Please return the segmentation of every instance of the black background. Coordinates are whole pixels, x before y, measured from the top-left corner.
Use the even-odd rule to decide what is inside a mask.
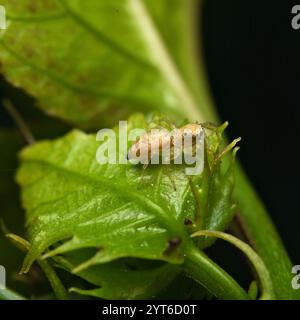
[[[200,27],[204,29],[204,47],[210,84],[221,119],[230,121],[229,134],[233,137],[241,136],[243,138],[239,156],[251,180],[267,207],[280,233],[294,264],[300,264],[299,235],[300,217],[298,208],[300,171],[298,167],[299,159],[298,127],[299,123],[300,67],[300,31],[293,30],[291,26],[291,8],[296,4],[300,5],[300,1],[276,0],[206,0],[204,7],[204,19]],[[32,100],[21,92],[10,87],[4,80],[0,78],[0,95],[9,97],[23,114],[27,112],[40,112],[31,110]],[[12,126],[13,122],[7,114],[0,107],[0,126]],[[241,266],[232,264],[228,266],[236,277],[244,282],[248,279],[241,278]],[[212,250],[212,254],[224,248],[218,247]],[[70,129],[66,127],[62,131]]]
[[[294,263],[300,265],[299,235],[300,219],[299,204],[299,183],[300,179],[299,160],[299,128],[300,112],[299,108],[300,94],[300,30],[296,31],[291,28],[291,8],[296,4],[300,5],[300,1],[277,0],[273,1],[263,0],[210,0],[205,2],[204,11],[204,18],[205,52],[210,83],[217,106],[223,120],[229,120],[230,124],[229,132],[232,137],[241,136],[242,140],[239,156],[256,189],[264,201],[278,229]]]

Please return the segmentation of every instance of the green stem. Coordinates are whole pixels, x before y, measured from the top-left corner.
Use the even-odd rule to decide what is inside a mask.
[[[69,298],[68,293],[65,288],[55,271],[49,263],[38,258],[38,262],[40,266],[45,274],[58,300],[68,300]]]
[[[52,288],[57,299],[62,300],[68,300],[68,294],[65,288],[55,271],[52,267],[47,261],[39,259],[36,260],[45,274]],[[19,248],[24,252],[28,251],[30,247],[30,243],[26,240],[14,234],[9,233],[5,236],[11,241]]]
[[[291,272],[292,266],[291,262],[278,233],[261,201],[248,180],[241,166],[238,166],[236,176],[235,197],[238,203],[240,215],[241,224],[247,236],[249,241],[263,260],[270,273],[275,293],[277,299],[300,299],[300,292],[292,289],[291,282],[293,276]]]
[[[207,230],[201,230],[194,233],[191,237],[197,237],[206,236],[215,237],[226,241],[232,244],[243,252],[248,258],[252,264],[256,271],[260,282],[262,294],[260,300],[272,300],[275,298],[273,289],[273,285],[267,268],[262,260],[259,256],[248,244],[233,236],[224,232]]]
[[[237,171],[236,177],[235,198],[238,203],[241,220],[245,232],[248,236],[252,245],[264,262],[270,273],[275,293],[277,299],[300,299],[300,292],[292,289],[291,282],[292,277],[291,270],[292,265],[284,246],[265,208],[240,165]],[[196,66],[195,51],[191,44],[190,55],[187,59],[190,63],[190,77],[194,79],[193,83],[190,87],[199,105],[199,112],[196,118],[200,118],[204,111],[206,116],[206,120],[218,123],[219,119],[215,112],[216,109],[209,89],[202,46],[204,44],[200,42],[200,49],[197,55],[200,59],[197,70]],[[195,17],[199,14],[195,7],[196,1],[192,0],[188,14],[190,23],[188,27],[190,36],[190,42],[197,41],[194,39],[199,39],[198,28],[195,27]],[[186,115],[191,121],[195,121],[194,115],[186,113]],[[198,2],[201,11],[203,0]]]
[[[0,300],[25,300],[25,298],[18,294],[8,289],[0,289]]]
[[[199,250],[193,245],[188,244],[186,248],[186,255],[184,265],[184,269],[187,274],[192,278],[197,281],[203,286],[211,293],[215,296],[220,299],[227,300],[247,300],[250,298],[247,294],[238,284],[234,279],[221,268],[211,260],[207,256],[205,253]]]

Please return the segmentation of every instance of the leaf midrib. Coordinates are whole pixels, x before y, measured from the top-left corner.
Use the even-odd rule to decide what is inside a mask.
[[[194,121],[205,121],[205,117],[197,106],[195,100],[178,69],[169,51],[165,45],[163,40],[144,3],[143,0],[128,0],[134,13],[133,18],[135,18],[137,25],[144,36],[144,39],[148,39],[149,50],[155,58],[155,62],[158,69],[163,77],[173,90],[176,95],[182,103],[182,107],[185,111],[185,115]],[[153,50],[154,45],[155,49]]]
[[[112,48],[116,52],[150,70],[154,71],[158,71],[168,84],[181,103],[185,115],[194,120],[204,121],[205,117],[200,111],[196,104],[194,98],[184,80],[164,43],[147,9],[142,0],[128,0],[133,12],[132,17],[140,28],[141,32],[146,40],[151,34],[152,40],[155,44],[155,49],[151,48],[150,52],[155,59],[154,64],[143,59],[135,55],[105,35],[71,9],[66,0],[57,0],[61,5],[68,16],[82,28],[92,35],[102,43]],[[96,90],[91,90],[79,87],[67,82],[62,78],[26,61],[25,62],[28,66],[54,80],[64,87],[76,93],[87,93],[95,95],[106,96],[136,104],[141,106],[146,101],[139,101],[136,97],[132,99],[127,96],[118,95],[108,92],[100,92]],[[5,48],[12,54],[20,60],[25,60],[14,52],[5,44]],[[178,112],[178,108],[172,108],[172,110]]]
[[[151,69],[156,69],[154,65],[148,62],[129,51],[124,48],[101,32],[97,29],[91,24],[80,16],[73,10],[70,7],[65,0],[58,0],[61,4],[65,10],[68,15],[72,18],[75,23],[92,35],[101,42],[110,47],[121,55],[125,56],[128,59],[144,67]]]

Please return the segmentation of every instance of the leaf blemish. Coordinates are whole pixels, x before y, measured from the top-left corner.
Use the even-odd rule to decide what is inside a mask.
[[[164,255],[169,255],[173,253],[179,246],[181,244],[182,240],[180,237],[174,237],[170,239],[169,239],[167,247],[165,251],[164,250]]]
[[[184,225],[189,226],[187,225],[192,225],[193,223],[191,219],[185,218],[184,221]]]

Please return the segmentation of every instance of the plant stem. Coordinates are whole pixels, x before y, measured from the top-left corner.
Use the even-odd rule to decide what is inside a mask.
[[[63,285],[61,281],[52,267],[47,261],[44,261],[39,259],[38,262],[45,274],[50,283],[53,290],[57,299],[62,300],[68,300],[69,298],[68,293]]]
[[[236,185],[234,195],[238,203],[241,222],[246,233],[249,241],[263,260],[269,271],[272,280],[275,293],[277,299],[300,299],[300,292],[292,289],[291,282],[293,276],[291,272],[292,266],[289,257],[279,236],[264,206],[248,180],[243,170],[240,165],[238,165],[236,175]]]
[[[5,101],[4,99],[3,104],[7,111],[10,115],[14,121],[17,127],[24,138],[25,142],[29,145],[33,144],[35,141],[35,139],[26,123],[18,111],[11,102],[12,101],[6,100]]]
[[[264,206],[250,183],[241,166],[237,164],[236,181],[235,193],[234,195],[239,207],[240,216],[246,233],[249,237],[252,245],[264,262],[270,273],[275,293],[277,299],[300,299],[300,292],[292,288],[291,283],[292,275],[291,271],[292,265],[284,246]],[[203,43],[200,43],[200,49],[196,55],[191,45],[190,56],[186,58],[190,63],[190,77],[194,79],[193,86],[189,85],[199,106],[199,111],[198,118],[205,112],[206,117],[205,121],[212,121],[218,123],[219,119],[215,112],[216,109],[210,92],[208,84],[203,51],[202,49]],[[198,29],[195,23],[196,17],[202,9],[203,4],[203,0],[197,1],[191,0],[190,11],[186,14],[190,17],[189,21],[189,25],[190,43],[199,39]],[[195,121],[194,115],[185,113],[191,121]],[[197,64],[195,56],[200,57],[197,69],[195,66]],[[196,3],[199,5],[199,11],[195,10]]]
[[[52,267],[48,262],[40,259],[37,259],[37,261],[43,271],[48,279],[57,299],[62,300],[68,300],[68,294],[66,290],[61,281]],[[6,237],[12,242],[21,250],[25,252],[27,252],[30,248],[30,243],[26,240],[22,238],[21,237],[11,233],[6,233]]]
[[[273,300],[274,298],[273,284],[272,283],[269,272],[264,263],[257,253],[252,249],[250,245],[231,235],[223,232],[217,231],[201,230],[194,233],[191,237],[197,237],[206,236],[215,237],[226,241],[232,244],[246,255],[256,271],[257,275],[259,279],[262,293],[260,299],[261,300]]]
[[[184,264],[184,269],[188,276],[189,276],[200,283],[203,286],[211,293],[215,296],[220,299],[227,300],[247,300],[250,298],[247,294],[238,284],[234,279],[221,268],[211,260],[207,256],[205,253],[197,249],[194,245],[189,243],[186,247],[186,256]]]
[[[18,294],[8,289],[0,289],[0,300],[25,300],[25,298]]]

